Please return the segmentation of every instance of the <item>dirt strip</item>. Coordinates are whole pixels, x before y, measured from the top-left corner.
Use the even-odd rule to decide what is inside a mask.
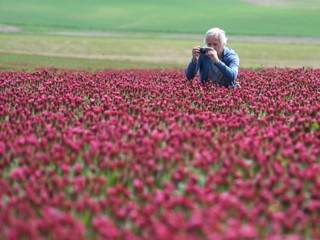
[[[150,38],[171,39],[198,40],[202,41],[204,35],[194,34],[155,34],[133,33],[127,34],[121,33],[101,32],[79,31],[58,31],[54,32],[48,32],[43,34],[50,35],[75,36],[82,37],[105,37],[128,38]],[[304,37],[290,37],[268,36],[233,36],[228,36],[229,41],[236,42],[243,42],[266,43],[281,43],[304,44],[320,44],[320,38]],[[0,33],[25,33],[15,26],[10,25],[0,24]],[[32,34],[27,32],[26,34]]]

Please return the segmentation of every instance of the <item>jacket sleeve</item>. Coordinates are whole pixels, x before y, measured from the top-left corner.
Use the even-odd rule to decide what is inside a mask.
[[[237,54],[233,54],[235,55],[231,55],[225,63],[221,61],[217,64],[217,66],[224,76],[226,81],[227,86],[236,86],[236,79],[238,74],[239,62],[239,58]]]
[[[192,61],[191,60],[187,67],[185,71],[185,75],[188,80],[192,80],[196,75],[198,70],[198,65],[199,61],[196,63],[195,63]]]

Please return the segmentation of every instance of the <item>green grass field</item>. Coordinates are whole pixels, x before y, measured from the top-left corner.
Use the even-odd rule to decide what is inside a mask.
[[[145,38],[136,38],[132,39],[122,38],[73,37],[67,36],[27,35],[3,35],[0,35],[0,43],[1,49],[0,56],[1,60],[0,64],[0,68],[10,70],[17,69],[32,70],[36,68],[51,67],[68,68],[92,70],[110,68],[124,69],[129,68],[184,68],[190,59],[192,47],[197,44],[203,44],[202,39],[196,40],[180,40]],[[238,52],[240,56],[240,67],[245,68],[284,67],[305,67],[316,68],[320,63],[320,45],[302,44],[249,43],[247,42],[233,42],[231,41],[227,44]]]
[[[199,1],[184,0],[170,1],[149,1],[145,0],[131,1],[127,0],[115,1],[103,1],[99,0],[85,1],[58,0],[54,1],[34,0],[24,1],[20,0],[10,1],[0,0],[0,70],[17,69],[31,69],[45,67],[58,67],[91,69],[114,68],[183,68],[189,60],[191,48],[197,44],[203,44],[202,37],[206,30],[214,26],[218,26],[226,30],[229,37],[229,46],[233,48],[240,54],[242,68],[280,67],[317,67],[320,63],[320,44],[266,43],[246,42],[236,41],[236,36],[287,37],[297,37],[320,38],[320,31],[316,31],[320,22],[320,0],[310,1],[282,0],[276,1],[207,0]],[[263,2],[269,2],[269,5],[264,5]],[[72,34],[76,36],[60,36]]]
[[[110,32],[143,32],[166,33],[190,33],[203,34],[209,27],[218,26],[228,30],[229,34],[234,35],[284,36],[299,36],[320,37],[320,31],[317,31],[320,21],[319,11],[320,7],[320,1],[300,1],[294,0],[280,1],[266,1],[270,2],[277,2],[278,4],[270,5],[254,4],[239,0],[203,0],[199,1],[185,0],[170,1],[166,0],[138,0],[134,1],[128,0],[115,1],[111,0],[104,1],[98,0],[85,1],[59,0],[52,1],[44,0],[18,0],[12,1],[0,0],[0,23],[17,26],[25,31],[53,31],[63,29],[87,30]],[[259,0],[254,2],[267,2]]]

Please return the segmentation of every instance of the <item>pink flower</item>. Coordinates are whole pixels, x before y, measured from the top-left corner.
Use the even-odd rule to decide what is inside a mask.
[[[143,182],[139,179],[134,179],[133,182],[133,186],[135,190],[139,192],[143,190],[144,186]]]
[[[107,217],[103,216],[96,216],[92,221],[92,225],[94,229],[96,229],[99,234],[103,237],[107,239],[114,239],[118,238],[120,233],[119,232],[117,228],[113,225]]]
[[[80,175],[81,171],[82,171],[82,167],[80,163],[76,163],[74,167],[74,171],[75,175]]]

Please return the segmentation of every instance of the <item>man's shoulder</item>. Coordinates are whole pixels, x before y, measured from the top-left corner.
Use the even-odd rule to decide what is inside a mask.
[[[228,47],[225,47],[224,50],[224,57],[227,59],[231,59],[238,58],[238,55],[235,50],[232,49]]]
[[[234,51],[236,50],[231,49],[233,48],[225,47],[224,50],[224,52],[226,56],[231,55],[239,55]]]

